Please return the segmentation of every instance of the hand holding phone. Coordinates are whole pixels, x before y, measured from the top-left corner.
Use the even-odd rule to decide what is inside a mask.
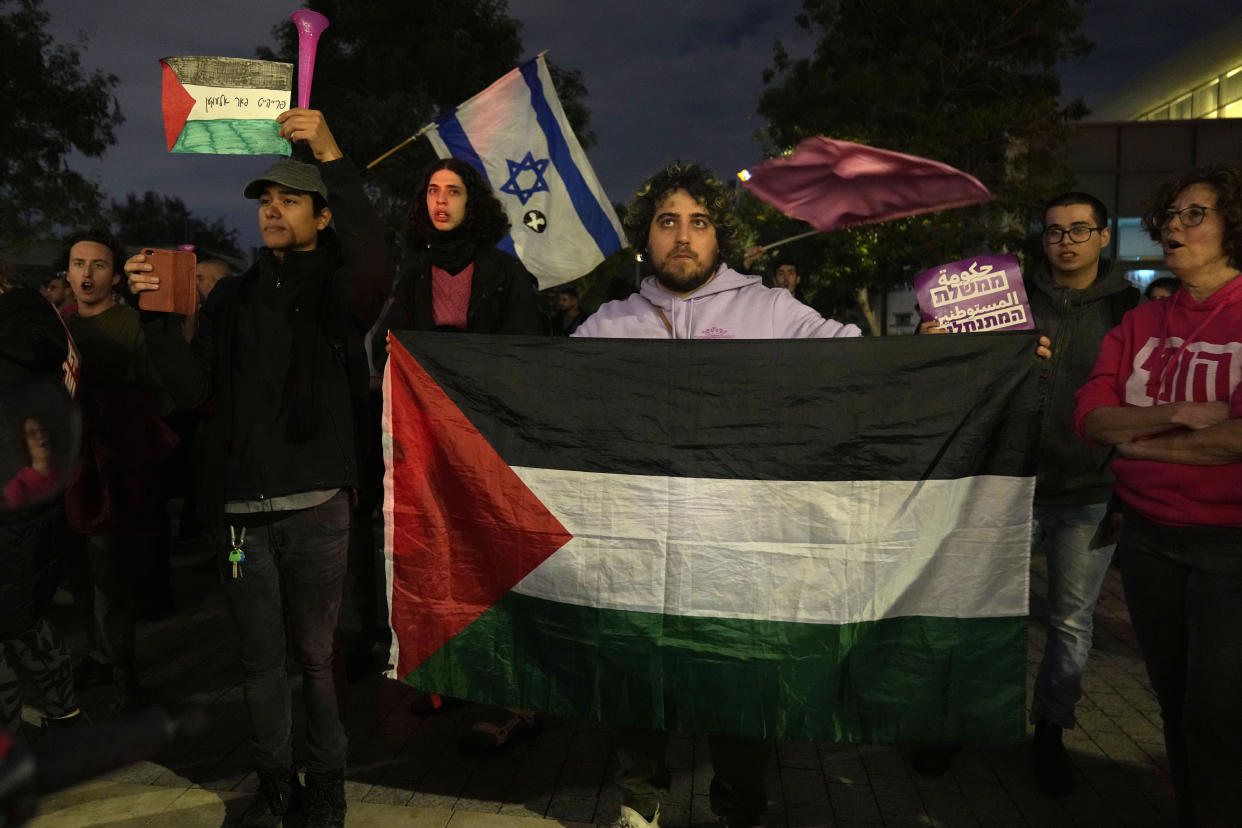
[[[193,315],[197,311],[196,272],[196,255],[189,251],[146,248],[140,253],[152,267],[148,274],[159,279],[159,287],[153,290],[144,290],[138,294],[139,309],[175,313],[187,316]]]

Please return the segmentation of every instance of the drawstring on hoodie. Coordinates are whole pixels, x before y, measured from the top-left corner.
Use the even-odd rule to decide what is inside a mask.
[[[658,305],[652,304],[669,334],[671,339],[678,339],[674,326],[666,314],[663,308]],[[689,310],[692,306],[690,299],[685,302],[688,321]],[[675,309],[678,303],[674,302],[669,308]],[[687,326],[688,330],[693,330],[687,320]]]

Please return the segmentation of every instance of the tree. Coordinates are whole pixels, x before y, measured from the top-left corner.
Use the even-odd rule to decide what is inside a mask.
[[[0,101],[5,102],[0,127],[0,249],[26,250],[34,240],[50,235],[57,224],[85,224],[98,215],[101,194],[95,184],[67,166],[67,158],[74,150],[88,157],[98,157],[115,142],[115,127],[123,121],[113,92],[118,78],[102,72],[85,73],[78,48],[54,44],[45,30],[49,19],[38,0],[0,0]]]
[[[767,121],[767,151],[786,151],[806,136],[825,135],[936,159],[975,175],[998,197],[993,204],[937,213],[819,237],[799,251],[821,263],[820,276],[839,271],[835,293],[907,283],[921,270],[979,252],[1020,251],[1031,214],[1044,199],[1069,183],[1064,157],[1072,122],[1087,113],[1081,100],[1062,101],[1056,64],[1088,53],[1093,45],[1079,33],[1088,0],[804,0],[804,11],[795,18],[798,26],[819,38],[812,56],[794,61],[778,42],[758,108]]]
[[[216,255],[223,254],[240,258],[242,254],[237,241],[237,230],[226,226],[223,219],[205,220],[194,215],[181,199],[148,191],[140,196],[133,193],[128,194],[123,204],[112,200],[108,213],[113,232],[126,243],[156,246],[173,246],[181,244],[194,244],[201,256],[206,251]]]
[[[310,105],[324,111],[342,148],[362,166],[398,144],[439,115],[472,96],[518,65],[522,52],[519,22],[509,17],[505,0],[428,0],[416,3],[393,3],[386,0],[312,0],[305,6],[325,15],[331,24],[319,40]],[[384,161],[366,176],[367,185],[385,223],[396,260],[401,261],[412,203],[424,169],[435,157],[427,140],[418,140]],[[580,73],[548,65],[568,118],[584,146],[589,146],[594,137],[586,128],[589,113],[585,104],[586,91]],[[296,62],[298,47],[295,27],[286,21],[272,28],[277,49],[259,48],[259,57]]]

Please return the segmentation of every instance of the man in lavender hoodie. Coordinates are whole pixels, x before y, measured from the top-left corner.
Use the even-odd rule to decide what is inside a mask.
[[[821,317],[816,311],[796,300],[789,291],[764,287],[760,278],[737,273],[725,264],[722,257],[737,230],[731,212],[731,194],[709,170],[694,164],[673,163],[650,179],[627,210],[625,224],[634,246],[641,251],[653,274],[644,279],[638,293],[626,299],[606,303],[573,334],[580,337],[729,339],[859,337],[860,329]]]
[[[624,223],[634,245],[654,274],[644,279],[637,295],[604,304],[572,334],[577,337],[640,338],[750,339],[859,337],[860,328],[826,319],[784,290],[764,287],[760,278],[739,274],[724,263],[723,256],[736,232],[731,194],[709,170],[697,165],[677,162],[657,173],[646,183],[628,209]],[[713,736],[709,738],[714,774],[710,789],[711,806],[728,828],[745,828],[760,824],[767,803],[763,780],[772,745],[768,740]],[[658,828],[659,802],[672,781],[666,762],[667,732],[617,730],[618,783],[623,802],[615,828]]]

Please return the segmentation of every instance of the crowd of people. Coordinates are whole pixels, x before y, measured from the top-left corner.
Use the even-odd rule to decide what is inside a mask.
[[[152,260],[129,255],[107,234],[81,233],[68,238],[61,276],[30,291],[0,277],[0,380],[51,383],[63,400],[5,408],[13,433],[1,528],[10,565],[0,568],[0,724],[14,732],[20,724],[22,694],[15,665],[38,686],[45,728],[83,724],[74,689],[110,683],[118,711],[150,703],[134,653],[140,600],[167,590],[161,497],[171,467],[185,478],[186,520],[206,528],[237,637],[258,790],[241,824],[275,827],[296,813],[310,826],[343,826],[348,745],[336,687],[348,629],[361,653],[378,640],[374,541],[357,533],[377,506],[377,390],[389,330],[627,338],[824,338],[861,336],[858,327],[825,318],[799,300],[806,282],[790,260],[771,262],[770,284],[728,267],[736,236],[731,191],[711,172],[695,164],[673,164],[653,175],[627,210],[624,226],[650,272],[635,293],[588,314],[573,286],[559,288],[551,321],[541,315],[536,282],[519,260],[495,247],[510,225],[488,182],[467,162],[445,158],[427,169],[409,221],[419,247],[402,273],[393,273],[380,223],[355,170],[319,112],[295,108],[277,118],[281,136],[298,146],[308,160],[280,159],[241,190],[255,205],[264,245],[252,267],[235,277],[223,261],[198,264],[199,311],[191,318],[140,309],[117,299],[121,280],[135,297],[161,286]],[[1045,261],[1025,279],[1032,312],[1040,331],[1048,402],[1040,433],[1032,544],[1046,549],[1048,564],[1047,640],[1031,703],[1033,774],[1040,789],[1057,796],[1074,790],[1076,775],[1061,736],[1073,726],[1092,642],[1092,614],[1116,547],[1136,631],[1159,702],[1180,821],[1185,825],[1242,825],[1242,713],[1232,694],[1242,681],[1238,593],[1242,582],[1242,280],[1242,169],[1215,167],[1195,171],[1157,191],[1143,220],[1175,279],[1142,295],[1105,261],[1111,234],[1106,205],[1088,193],[1065,193],[1044,205],[1041,233]],[[772,742],[712,734],[711,807],[729,827],[759,825],[767,805],[763,781]],[[618,729],[619,828],[656,827],[669,782],[665,733]],[[71,580],[88,642],[74,669],[64,639],[45,615],[63,563],[77,549]],[[496,750],[537,731],[537,710],[491,710],[474,729],[477,744]],[[301,670],[307,751],[295,757],[287,653]],[[943,746],[925,746],[929,773],[950,759]],[[431,712],[452,701],[432,696],[416,702]],[[740,257],[746,270],[764,253],[753,247]]]

